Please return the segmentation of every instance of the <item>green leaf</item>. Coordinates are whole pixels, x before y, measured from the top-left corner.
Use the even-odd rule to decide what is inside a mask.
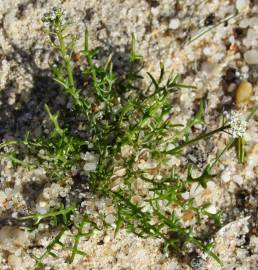
[[[211,180],[212,178],[216,176],[217,175],[211,175],[210,172],[210,165],[207,165],[204,169],[202,173],[199,177],[194,178],[193,176],[192,178],[192,170],[193,166],[191,165],[188,166],[188,170],[187,181],[190,182],[198,182],[203,188],[207,188],[207,182]]]
[[[148,72],[147,73],[150,78],[152,82],[155,87],[156,92],[159,88],[159,85],[157,81],[156,83],[156,81],[152,75]]]
[[[135,36],[133,33],[132,36],[131,50],[129,55],[129,59],[131,63],[135,62],[142,59],[142,56],[141,55],[136,53],[136,41]]]
[[[160,84],[162,82],[165,72],[164,67],[164,63],[162,62],[160,62],[160,75],[158,80],[158,84]]]
[[[59,126],[58,120],[59,114],[57,113],[53,115],[50,111],[50,110],[47,104],[45,104],[45,108],[48,114],[48,116],[51,122],[53,123],[54,127],[56,133],[60,135],[60,137],[63,137],[65,131]]]
[[[240,137],[235,140],[236,144],[237,156],[238,160],[240,163],[244,163],[245,154],[244,145],[245,145],[244,138]]]

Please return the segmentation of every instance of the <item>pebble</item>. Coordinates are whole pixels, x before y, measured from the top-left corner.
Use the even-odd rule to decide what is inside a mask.
[[[241,11],[248,7],[249,1],[247,0],[237,0],[236,3],[236,8],[240,11]]]
[[[132,203],[137,204],[141,202],[142,201],[142,197],[138,195],[134,195],[133,197],[132,195],[131,201]]]
[[[183,217],[182,217],[184,221],[191,221],[193,219],[194,215],[192,211],[190,210],[186,211],[183,215]]]
[[[179,19],[172,19],[171,21],[170,19],[169,28],[175,30],[179,28],[180,24],[180,23]]]
[[[120,169],[115,170],[114,175],[118,177],[121,177],[125,175],[126,173],[126,169],[124,168]]]
[[[39,202],[36,207],[37,212],[41,214],[43,214],[47,213],[47,212],[49,208],[48,203],[45,201],[39,201]]]
[[[204,190],[203,188],[199,183],[195,182],[191,185],[190,192],[190,198],[193,198],[198,195]]]
[[[188,192],[183,192],[185,193],[181,193],[181,197],[185,200],[188,200],[190,197],[190,193]]]
[[[243,179],[244,178],[240,175],[235,175],[232,177],[234,182],[241,186],[244,182]]]
[[[203,62],[201,66],[202,71],[208,74],[213,73],[213,72],[216,68],[216,64],[207,62]]]
[[[138,163],[138,168],[142,170],[145,170],[152,169],[156,168],[158,164],[157,163],[157,162],[153,160],[153,161],[144,162],[139,164]]]
[[[224,170],[221,176],[222,181],[226,183],[230,181],[231,179],[231,174],[229,170]]]
[[[111,238],[110,235],[106,235],[104,238],[104,243],[106,243],[110,242]]]
[[[258,25],[258,17],[253,17],[249,19],[249,25],[252,27],[257,27]]]
[[[22,270],[21,265],[22,264],[21,257],[19,257],[13,254],[12,254],[8,256],[8,263],[10,267],[11,265],[12,269],[17,270]]]
[[[4,226],[0,231],[0,245],[2,249],[9,250],[17,250],[17,246],[24,247],[26,244],[28,238],[27,233],[27,232],[18,228],[8,227],[10,226]]]
[[[208,213],[212,214],[216,214],[217,212],[217,210],[215,206],[214,205],[210,205],[206,210]]]
[[[2,205],[7,199],[7,197],[5,193],[6,192],[0,191],[0,204],[2,207]]]
[[[247,64],[254,65],[254,64],[258,64],[258,51],[253,49],[254,50],[250,50],[244,53],[244,58]]]
[[[45,169],[40,167],[41,168],[38,168],[34,170],[34,174],[37,176],[41,176],[46,174],[46,173]]]
[[[114,215],[113,214],[109,214],[105,217],[105,221],[106,223],[111,225],[115,223],[116,220]]]
[[[93,162],[95,163],[85,163],[84,168],[83,166],[84,171],[88,172],[89,171],[95,171],[97,167],[97,163]]]
[[[252,84],[247,81],[244,81],[240,83],[236,90],[235,96],[235,100],[237,107],[240,107],[245,104],[249,101],[251,96],[252,96],[253,90]]]
[[[253,46],[253,47],[257,45],[257,35],[255,30],[253,29],[248,29],[246,37],[243,41],[243,42],[246,47],[250,47]]]

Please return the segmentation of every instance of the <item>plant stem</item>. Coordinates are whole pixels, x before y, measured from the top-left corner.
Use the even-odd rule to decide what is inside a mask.
[[[256,113],[258,109],[258,103],[252,110],[250,114],[248,116],[246,120],[247,121],[249,121]]]
[[[234,143],[235,141],[235,139],[231,139],[229,142],[222,151],[217,157],[210,167],[210,171],[212,169],[222,156]]]
[[[186,45],[189,45],[191,43],[204,35],[215,28],[228,21],[233,18],[237,17],[239,14],[237,13],[235,14],[229,15],[229,16],[221,20],[216,24],[207,28],[206,28],[200,32],[195,35],[194,37],[190,38],[190,40],[186,42]]]
[[[89,32],[85,31],[85,37],[84,52],[86,59],[90,67],[92,77],[94,86],[96,90],[98,90],[97,87],[97,76],[95,68],[93,63],[92,58],[90,54],[89,47],[88,37],[88,33]]]
[[[60,45],[60,51],[65,63],[66,71],[67,71],[68,79],[69,88],[73,90],[71,91],[74,92],[75,88],[74,80],[73,75],[72,69],[69,56],[68,57],[67,51],[64,40],[63,36],[61,31],[57,31],[57,35]]]
[[[62,29],[58,28],[56,32],[57,37],[59,42],[59,50],[62,57],[64,61],[65,68],[67,73],[67,82],[65,81],[63,82],[59,80],[55,81],[59,82],[72,97],[74,101],[75,104],[81,108],[86,115],[87,117],[88,113],[89,105],[87,101],[87,100],[82,101],[79,96],[79,90],[77,89],[74,81],[73,70],[71,63],[71,58],[68,52],[65,42],[65,38],[63,35]]]
[[[204,134],[202,134],[199,136],[191,140],[184,143],[173,149],[168,151],[164,151],[163,153],[170,154],[175,154],[185,147],[198,141],[203,139],[207,138],[216,133],[224,130],[230,126],[222,126],[214,130]]]
[[[6,146],[16,144],[19,142],[15,141],[5,141],[7,142],[0,143],[0,149]]]

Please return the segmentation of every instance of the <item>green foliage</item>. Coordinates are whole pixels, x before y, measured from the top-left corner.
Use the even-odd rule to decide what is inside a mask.
[[[81,63],[82,73],[87,83],[84,89],[79,89],[76,83],[72,62],[72,55],[74,51],[75,37],[65,33],[68,24],[64,20],[63,13],[59,8],[44,16],[45,29],[49,36],[50,44],[58,51],[60,58],[60,64],[53,67],[53,76],[58,85],[73,101],[75,115],[83,114],[87,128],[86,140],[73,135],[71,128],[65,124],[60,125],[58,112],[53,114],[46,104],[46,111],[53,128],[48,138],[40,137],[32,140],[28,135],[23,141],[17,143],[26,146],[27,154],[33,162],[31,166],[42,166],[46,171],[50,182],[61,180],[71,172],[72,166],[82,167],[84,162],[81,157],[82,153],[89,152],[98,157],[96,169],[87,173],[90,192],[96,196],[112,199],[114,208],[115,224],[115,234],[121,228],[125,228],[131,233],[144,238],[151,237],[163,240],[165,250],[174,249],[180,250],[185,247],[185,243],[190,243],[207,253],[219,262],[219,258],[212,252],[212,244],[202,242],[194,227],[185,225],[182,216],[190,212],[198,225],[207,218],[219,225],[221,213],[212,214],[207,211],[208,203],[196,207],[194,198],[183,199],[182,194],[190,189],[193,181],[206,188],[208,183],[214,176],[211,170],[225,152],[232,146],[234,142],[230,141],[212,164],[207,164],[198,177],[193,177],[193,166],[185,166],[186,175],[176,171],[176,167],[167,167],[167,161],[173,156],[180,156],[186,147],[198,142],[209,138],[216,133],[227,130],[228,126],[225,122],[216,129],[193,136],[191,130],[196,124],[205,126],[204,116],[205,108],[202,100],[198,112],[188,120],[185,126],[173,122],[173,105],[170,97],[181,88],[185,92],[194,86],[181,84],[178,75],[171,74],[167,79],[163,64],[160,65],[160,74],[157,80],[148,72],[149,85],[146,89],[142,89],[140,70],[140,62],[142,58],[135,50],[136,45],[134,35],[132,39],[132,47],[129,57],[130,64],[127,73],[122,77],[114,71],[111,54],[103,65],[96,65],[97,49],[90,49],[87,30],[85,34],[85,40],[84,47],[81,53],[85,62]],[[83,251],[79,250],[78,245],[81,238],[88,238],[97,230],[104,230],[106,225],[101,214],[97,220],[87,212],[78,214],[79,204],[52,210],[45,214],[33,214],[25,218],[33,221],[33,229],[41,223],[52,223],[59,230],[57,234],[40,257],[35,257],[37,263],[42,266],[45,256],[56,256],[54,251],[56,245],[64,246],[61,239],[64,233],[74,227],[73,241],[70,247],[71,255],[68,261],[73,262],[76,255],[85,255]],[[125,172],[121,178],[121,183],[114,187],[113,177],[117,167],[123,168]],[[7,158],[22,165],[27,165],[12,155],[2,154]],[[143,194],[137,189],[137,180],[148,190]],[[140,167],[141,158],[145,163],[157,164],[153,167]],[[125,147],[130,148],[130,153],[125,156],[123,151]],[[75,214],[80,216],[79,223],[72,218]],[[90,228],[86,233],[84,229],[87,223]],[[7,146],[9,142],[0,145],[0,147]],[[167,150],[172,144],[174,148]],[[99,222],[104,226],[98,227]],[[81,93],[86,90],[87,95]],[[153,172],[158,169],[159,173]]]
[[[78,249],[79,242],[82,237],[88,238],[94,234],[95,230],[100,230],[95,222],[92,221],[87,214],[82,215],[82,219],[78,225],[76,224],[74,224],[75,228],[77,229],[77,233],[74,234],[73,239],[73,243],[71,248],[71,255],[69,259],[70,264],[74,259],[76,255],[86,255],[86,253]],[[90,225],[90,229],[86,232],[83,231],[86,224],[88,224]]]
[[[44,214],[36,213],[19,219],[24,220],[32,220],[34,228],[35,227],[37,227],[40,223],[48,221],[50,221],[55,225],[63,225],[67,227],[71,224],[70,217],[71,215],[75,213],[75,206],[70,206],[65,208],[62,204],[61,207],[57,210],[53,209],[48,212]]]
[[[53,239],[46,247],[44,252],[38,257],[34,255],[31,256],[35,259],[35,260],[38,266],[44,266],[44,265],[43,261],[45,257],[50,256],[51,256],[55,258],[58,256],[55,252],[55,247],[58,245],[62,247],[64,247],[64,245],[61,241],[61,237],[62,237],[66,230],[68,230],[72,223],[71,216],[75,214],[75,206],[71,206],[66,208],[62,205],[59,209],[55,210],[56,209],[51,209],[48,213],[44,214],[35,213],[35,214],[21,218],[19,219],[24,220],[30,220],[32,221],[31,230],[35,230],[39,225],[39,224],[46,223],[46,222],[52,226],[56,227],[58,228],[58,232],[54,238]]]

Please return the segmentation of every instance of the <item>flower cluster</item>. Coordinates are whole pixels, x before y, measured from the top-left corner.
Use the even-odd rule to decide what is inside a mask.
[[[232,112],[226,115],[226,116],[228,120],[229,127],[228,132],[231,134],[233,138],[237,138],[242,137],[245,133],[247,127],[247,123],[246,121],[241,114],[241,113],[234,111],[232,111]]]
[[[52,27],[50,26],[54,26],[58,24],[64,25],[64,18],[63,20],[64,12],[61,8],[58,8],[54,7],[51,12],[45,13],[42,19],[43,24],[44,22],[44,27],[47,31],[48,30]]]

